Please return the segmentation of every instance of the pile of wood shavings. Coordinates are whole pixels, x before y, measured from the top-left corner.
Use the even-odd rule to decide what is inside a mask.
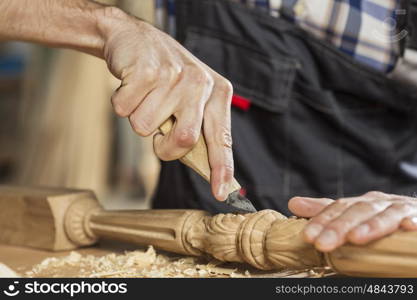
[[[10,269],[7,265],[0,263],[0,278],[15,278],[19,276],[14,270]]]
[[[113,253],[100,257],[89,255],[84,256],[76,252],[71,252],[68,256],[60,258],[51,257],[44,260],[25,274],[28,277],[90,277],[95,278],[118,277],[145,277],[143,278],[162,277],[250,277],[249,271],[236,268],[221,266],[221,262],[214,260],[207,263],[201,263],[201,258],[190,257],[180,258],[173,258],[161,254],[157,254],[152,246],[145,251],[133,251],[118,255]]]

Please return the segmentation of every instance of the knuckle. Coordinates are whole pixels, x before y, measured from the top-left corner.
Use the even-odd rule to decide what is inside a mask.
[[[227,148],[232,148],[233,140],[232,141],[232,136],[229,130],[223,129],[222,134],[222,136],[223,146]]]
[[[189,76],[195,85],[200,86],[212,86],[213,84],[213,79],[209,73],[203,69],[198,67],[191,67],[193,68],[189,68],[188,73],[189,71]]]
[[[326,227],[327,229],[331,229],[336,231],[339,232],[345,233],[352,227],[353,223],[353,221],[348,219],[344,219],[340,220],[336,220],[332,222],[328,225]]]
[[[177,81],[180,76],[182,72],[182,67],[179,65],[175,64],[171,64],[164,68],[164,73],[166,73],[169,82],[172,82]]]
[[[380,198],[385,196],[386,195],[382,192],[378,191],[370,191],[366,193],[365,196],[373,198]]]
[[[224,164],[224,170],[225,168],[226,172],[229,172],[231,176],[232,174],[233,176],[234,171],[234,167],[233,163],[229,164]]]
[[[415,204],[415,200],[413,198],[405,197],[407,196],[396,195],[392,195],[391,197],[390,195],[390,200],[394,203],[403,203],[412,204],[410,205]]]
[[[217,81],[215,84],[215,89],[217,93],[218,93],[225,98],[231,101],[231,97],[233,93],[233,87],[230,81],[226,79],[222,78],[222,79]]]
[[[212,167],[220,172],[222,180],[226,182],[228,182],[232,180],[234,176],[234,167],[233,163],[227,162],[220,162]]]
[[[230,127],[228,126],[220,126],[218,130],[218,137],[217,139],[224,147],[229,148],[231,149],[233,144],[232,133],[231,135]]]
[[[224,171],[223,176],[225,181],[228,181],[232,179],[234,175],[234,168],[233,164],[224,164],[222,167]]]
[[[195,145],[196,144],[199,137],[200,132],[191,127],[187,127],[185,128],[179,129],[177,133],[176,134],[175,139],[178,146],[182,148],[189,148]]]
[[[390,205],[389,208],[390,209],[397,211],[404,212],[411,210],[411,208],[409,204],[407,203],[394,203]]]
[[[313,218],[318,222],[322,224],[325,224],[331,221],[337,217],[339,215],[340,209],[337,205],[336,203],[331,203],[324,211],[320,213],[316,216]]]
[[[130,112],[131,111],[127,110],[125,106],[120,104],[113,100],[112,101],[112,105],[114,110],[117,115],[121,117],[125,117],[129,116]]]
[[[321,214],[319,214],[310,219],[309,225],[310,224],[315,224],[323,226],[326,226],[329,220],[328,216]]]
[[[348,201],[347,200],[343,198],[338,198],[340,199],[336,199],[333,204],[335,206],[339,206],[344,207],[349,204],[348,203]]]
[[[215,135],[216,139],[207,139],[206,144],[211,144],[220,145],[228,149],[232,149],[233,144],[233,140],[231,132],[228,126],[220,126]]]
[[[378,210],[378,206],[379,207],[376,203],[370,202],[361,201],[354,204],[353,205],[354,208],[359,210],[361,211]]]
[[[144,137],[151,135],[149,134],[152,134],[151,124],[149,120],[147,118],[143,117],[139,117],[131,115],[129,118],[129,120],[134,131],[141,136],[145,136]]]
[[[158,158],[163,161],[170,161],[175,159],[168,153],[168,151],[159,150],[155,150],[155,152]]]
[[[173,156],[172,158],[168,151],[163,150],[156,148],[155,147],[155,152],[157,156],[157,157],[163,161],[169,161],[173,160]]]
[[[121,117],[125,117],[129,116],[131,112],[130,110],[123,99],[120,98],[119,89],[112,95],[111,99],[111,103],[116,114]]]
[[[103,8],[103,13],[105,16],[109,16],[119,18],[125,17],[126,15],[123,10],[114,6],[108,6]]]
[[[144,68],[141,71],[141,77],[143,78],[142,80],[147,84],[154,84],[158,81],[159,77],[159,73],[158,69],[154,67],[149,66]]]
[[[373,218],[367,222],[368,226],[370,227],[371,231],[378,230],[384,227],[384,223],[385,223],[381,217],[375,217]]]
[[[315,217],[314,218],[314,222],[318,224],[324,225],[328,223],[328,222],[332,220],[332,215],[325,213],[321,213],[323,214],[320,214]]]

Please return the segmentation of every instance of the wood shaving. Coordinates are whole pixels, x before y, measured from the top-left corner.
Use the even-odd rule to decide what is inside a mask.
[[[69,255],[59,258],[51,257],[44,260],[39,264],[34,266],[31,270],[25,273],[25,277],[55,277],[112,278],[159,278],[176,277],[183,278],[187,277],[196,278],[237,278],[260,277],[322,277],[332,275],[331,269],[325,268],[317,268],[305,270],[287,270],[276,272],[266,272],[253,269],[245,265],[239,265],[221,262],[217,260],[209,260],[203,257],[173,257],[169,255],[161,254],[157,254],[151,245],[146,251],[137,250],[118,254],[114,253],[103,256],[83,255],[73,251]]]
[[[215,263],[211,262],[204,264],[201,263],[202,258],[192,257],[178,258],[156,253],[151,245],[146,251],[133,251],[118,255],[113,253],[100,257],[89,255],[83,256],[76,252],[71,252],[68,256],[60,258],[51,257],[44,260],[25,274],[28,277],[90,277],[95,278],[118,277],[141,277],[145,278],[154,277],[227,277],[248,277],[251,275],[245,270],[238,270],[237,268],[219,267]]]
[[[20,276],[14,271],[7,266],[1,263],[0,264],[0,278],[16,278]]]

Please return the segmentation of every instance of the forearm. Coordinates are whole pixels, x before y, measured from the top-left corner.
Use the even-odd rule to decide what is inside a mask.
[[[16,40],[34,42],[50,46],[76,49],[99,57],[103,57],[103,52],[104,38],[97,20],[105,16],[105,7],[95,2],[84,0],[0,0],[0,40]]]
[[[0,0],[0,40],[19,40],[36,42],[51,46],[72,48],[104,58],[111,73],[122,82],[112,97],[112,103],[117,114],[122,117],[128,117],[133,129],[141,136],[150,136],[171,116],[175,116],[175,127],[166,135],[158,134],[155,138],[155,152],[162,160],[173,160],[184,156],[195,146],[203,128],[207,143],[211,176],[212,194],[219,200],[225,200],[233,183],[233,156],[231,144],[231,134],[230,107],[233,90],[231,83],[201,62],[170,36],[114,7],[106,7],[88,0]]]

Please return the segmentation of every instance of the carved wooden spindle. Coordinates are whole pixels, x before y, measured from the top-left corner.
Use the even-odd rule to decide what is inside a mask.
[[[190,255],[199,255],[207,253],[222,261],[233,262],[245,262],[257,268],[265,270],[288,268],[303,268],[323,265],[322,256],[310,245],[303,242],[300,236],[300,232],[305,224],[305,220],[288,219],[274,210],[264,210],[256,213],[243,215],[227,214],[220,214],[212,216],[203,211],[195,210],[155,210],[133,211],[104,211],[83,199],[69,207],[66,218],[66,227],[67,233],[76,244],[83,245],[89,245],[99,237],[146,245],[152,245],[163,250]],[[84,213],[85,219],[79,218]]]
[[[79,236],[78,243],[89,242],[101,237],[145,245],[152,245],[160,249],[188,255],[201,255],[206,252],[221,261],[247,263],[261,270],[300,269],[329,265],[335,270],[344,274],[360,276],[415,276],[417,272],[417,232],[397,232],[373,243],[363,246],[345,245],[330,253],[324,254],[319,252],[311,245],[304,242],[300,233],[308,221],[304,219],[288,218],[272,210],[265,210],[250,214],[219,214],[212,216],[203,211],[195,210],[164,210],[120,211],[108,212],[91,208],[92,213],[84,211],[86,220],[81,221],[77,212],[71,226]],[[71,206],[66,217],[72,219],[73,212]],[[84,235],[88,235],[90,240],[86,239]],[[68,234],[75,238],[76,234]]]

